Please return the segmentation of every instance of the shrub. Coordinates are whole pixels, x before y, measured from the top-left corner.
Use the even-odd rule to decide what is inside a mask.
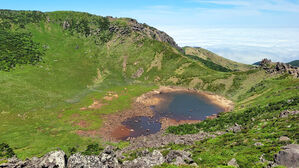
[[[0,158],[10,158],[14,156],[15,155],[14,151],[10,148],[8,144],[4,143],[1,143],[0,146]]]
[[[82,153],[82,154],[87,155],[99,155],[100,153],[103,149],[103,147],[100,147],[99,144],[91,144],[89,145],[88,145],[86,150],[83,152]]]
[[[8,71],[18,65],[25,64],[36,64],[36,63],[41,61],[44,54],[44,50],[39,43],[34,42],[32,39],[32,35],[29,33],[12,32],[4,30],[0,30],[0,70]]]

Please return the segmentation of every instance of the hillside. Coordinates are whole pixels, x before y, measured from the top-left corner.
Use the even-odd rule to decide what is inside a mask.
[[[299,60],[295,60],[287,63],[290,64],[290,65],[299,67]]]
[[[263,153],[269,161],[279,151],[281,146],[291,143],[298,143],[297,126],[298,114],[283,118],[276,118],[283,110],[298,111],[298,90],[299,80],[285,74],[270,74],[260,68],[252,69],[250,65],[240,64],[218,56],[206,50],[199,48],[184,48],[185,52],[167,34],[145,24],[140,24],[135,19],[103,17],[79,12],[60,11],[56,12],[20,11],[0,10],[0,116],[0,164],[5,161],[15,153],[19,159],[30,158],[34,156],[41,156],[58,148],[62,149],[68,156],[78,151],[87,154],[98,154],[103,150],[102,146],[109,144],[121,149],[134,145],[134,142],[105,142],[98,131],[103,125],[105,114],[116,114],[130,108],[135,98],[160,86],[176,86],[205,91],[223,96],[235,102],[235,109],[231,112],[220,114],[216,120],[208,120],[199,124],[167,128],[167,133],[182,135],[203,131],[213,134],[217,131],[223,131],[236,123],[245,128],[238,134],[224,134],[214,139],[212,138],[199,141],[192,145],[182,145],[169,144],[159,148],[167,153],[168,149],[185,149],[192,153],[194,161],[204,167],[215,167],[215,165],[224,165],[235,156],[241,168],[256,161]],[[134,160],[137,156],[138,150],[133,150],[120,160]],[[286,142],[281,142],[277,139],[283,135],[291,139]],[[257,147],[253,146],[257,142],[261,142],[265,146]],[[150,152],[157,148],[147,147]],[[270,103],[272,108],[267,108]]]
[[[187,55],[191,55],[196,56],[207,61],[210,61],[214,63],[222,66],[233,71],[239,71],[237,70],[243,71],[248,70],[253,68],[249,65],[244,64],[235,62],[231,60],[227,59],[224,58],[212,52],[202,48],[198,47],[193,48],[191,47],[184,47],[184,50]]]

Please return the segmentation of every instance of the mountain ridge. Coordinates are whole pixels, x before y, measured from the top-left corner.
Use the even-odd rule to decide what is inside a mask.
[[[98,159],[99,152],[103,151],[102,145],[111,144],[118,148],[124,148],[134,144],[134,140],[116,143],[102,141],[99,131],[103,125],[104,115],[111,114],[117,114],[122,115],[122,111],[130,109],[135,99],[143,94],[156,89],[160,86],[175,86],[203,91],[223,96],[235,102],[235,109],[230,112],[218,114],[215,119],[209,119],[196,124],[189,124],[168,128],[165,133],[179,138],[173,140],[183,143],[177,144],[167,144],[156,149],[146,148],[150,151],[159,150],[166,157],[171,150],[191,151],[193,162],[204,167],[226,166],[228,162],[234,158],[240,167],[253,166],[267,163],[257,163],[262,154],[270,162],[283,145],[290,143],[298,143],[295,124],[298,119],[298,114],[293,114],[298,108],[298,81],[286,73],[278,74],[270,74],[261,68],[252,69],[246,65],[234,64],[230,65],[230,61],[220,64],[222,59],[208,60],[206,57],[215,55],[205,50],[198,55],[181,52],[171,37],[145,25],[137,23],[133,20],[109,18],[78,12],[54,12],[46,13],[34,11],[7,11],[0,11],[1,37],[7,41],[5,53],[0,55],[0,62],[12,63],[9,70],[0,70],[0,143],[5,143],[0,145],[0,164],[8,162],[8,158],[15,153],[19,159],[30,158],[43,155],[59,147],[69,155],[79,152],[86,154],[91,154],[90,158]],[[202,133],[213,134],[221,132],[227,133],[190,144],[186,141],[179,140],[181,134],[188,138],[190,134]],[[142,157],[142,151],[134,150],[119,158],[119,162],[138,159]],[[290,140],[282,142],[278,139],[282,136],[287,136]],[[17,33],[16,40],[12,40],[11,36],[5,35]],[[13,51],[14,46],[25,46],[17,49],[16,53],[7,51]],[[30,63],[31,59],[35,60],[37,53],[42,58]],[[237,127],[242,128],[240,132],[233,132]],[[204,59],[196,59],[208,52]],[[169,162],[160,167],[172,166]],[[290,115],[280,118],[281,113]],[[13,59],[7,59],[12,57],[22,61],[18,62]],[[4,150],[6,155],[1,155]],[[278,126],[273,129],[272,125]]]

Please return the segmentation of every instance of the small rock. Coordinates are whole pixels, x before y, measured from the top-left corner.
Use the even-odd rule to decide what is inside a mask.
[[[239,167],[239,164],[238,166],[237,162],[235,158],[232,158],[228,163],[227,165],[230,166]]]
[[[236,123],[235,124],[235,125],[231,127],[226,130],[228,132],[232,131],[234,133],[240,132],[242,128],[241,126]]]
[[[260,142],[257,142],[253,145],[258,146],[262,146],[264,145]]]
[[[193,159],[191,158],[191,154],[189,152],[177,150],[173,150],[171,151],[170,151],[166,157],[167,164],[168,163],[169,163],[177,165],[183,165],[190,164],[194,163]]]
[[[291,139],[286,136],[281,136],[279,139],[279,141],[283,142],[286,141],[291,141],[289,140]]]

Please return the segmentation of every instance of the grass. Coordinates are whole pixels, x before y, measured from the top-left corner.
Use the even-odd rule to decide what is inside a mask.
[[[62,26],[63,20],[75,17],[97,20],[97,17],[86,13],[56,12],[48,13],[37,22],[28,19],[21,30],[26,33],[31,33],[33,41],[42,45],[46,48],[43,60],[35,65],[19,65],[8,72],[0,71],[0,143],[8,143],[19,158],[24,159],[28,157],[39,156],[58,148],[63,149],[68,155],[77,151],[83,152],[90,147],[89,153],[98,152],[103,143],[100,138],[79,136],[75,132],[79,130],[96,130],[100,128],[102,123],[101,115],[115,113],[130,107],[133,99],[161,85],[173,85],[187,87],[196,79],[201,82],[191,85],[196,89],[212,92],[222,95],[234,101],[236,106],[234,112],[222,114],[217,120],[207,120],[198,124],[186,126],[170,127],[169,132],[178,134],[195,133],[201,130],[210,131],[224,130],[235,123],[245,124],[246,129],[240,133],[225,135],[197,143],[193,146],[179,146],[171,144],[167,147],[173,149],[187,149],[193,152],[195,161],[204,167],[213,167],[219,165],[225,168],[227,163],[232,157],[236,158],[241,167],[254,163],[263,152],[269,160],[282,144],[276,140],[278,136],[287,135],[292,139],[292,143],[297,143],[298,136],[293,132],[298,132],[298,126],[295,122],[298,116],[294,116],[288,119],[274,119],[282,109],[298,109],[298,105],[284,106],[277,109],[270,109],[269,103],[275,103],[294,98],[298,95],[298,79],[293,79],[288,76],[278,76],[268,77],[261,69],[249,70],[250,66],[227,62],[218,66],[234,70],[239,69],[243,72],[222,72],[203,63],[197,59],[193,59],[173,49],[169,44],[156,41],[148,37],[132,32],[126,35],[114,34],[109,34],[109,38],[102,34],[86,36],[86,32],[63,30]],[[95,100],[102,101],[105,105],[98,109],[79,110],[80,108],[90,106]],[[206,56],[201,58],[213,63],[213,67],[222,59],[216,56],[216,61],[207,57],[214,54],[203,51],[199,53]],[[110,22],[121,27],[129,28],[129,19],[121,19]],[[119,97],[109,101],[102,98],[111,92]],[[265,146],[258,148],[252,146],[254,139],[262,142]],[[109,143],[119,148],[123,148],[130,144],[126,142],[119,143]],[[88,126],[83,128],[75,124],[81,121],[88,121]],[[131,77],[140,69],[144,70],[140,77],[136,78]],[[53,22],[44,21],[48,15]],[[105,20],[100,19],[98,23],[105,22],[103,26],[107,26]],[[160,167],[175,167],[165,164]],[[12,22],[14,26],[18,24],[17,20]],[[255,122],[251,122],[251,118],[256,118]],[[99,144],[99,146],[90,146],[92,144]],[[93,24],[90,29],[95,29]]]
[[[222,113],[219,118],[212,120],[206,120],[198,124],[175,126],[177,127],[169,127],[167,131],[170,133],[181,134],[192,134],[201,131],[211,132],[220,131],[224,131],[235,123],[242,125],[243,129],[240,133],[229,133],[216,137],[197,142],[195,145],[182,147],[183,149],[192,151],[195,162],[202,167],[211,167],[226,166],[229,161],[235,157],[240,167],[263,167],[268,163],[259,163],[259,158],[263,155],[266,160],[273,161],[274,155],[279,151],[281,146],[292,143],[298,143],[299,138],[297,133],[299,129],[297,121],[298,121],[299,114],[283,118],[279,117],[280,112],[284,110],[299,110],[298,93],[296,90],[299,81],[289,77],[269,78],[254,86],[246,93],[241,97],[244,100],[254,93],[265,93],[260,96],[253,99],[248,103],[244,105],[243,101],[238,102],[234,111],[227,113]],[[291,140],[287,142],[279,141],[279,137],[286,136],[290,138]],[[263,146],[255,146],[255,142],[261,142]],[[264,92],[270,88],[272,89],[268,92]],[[169,149],[169,147],[165,147],[165,149]]]

